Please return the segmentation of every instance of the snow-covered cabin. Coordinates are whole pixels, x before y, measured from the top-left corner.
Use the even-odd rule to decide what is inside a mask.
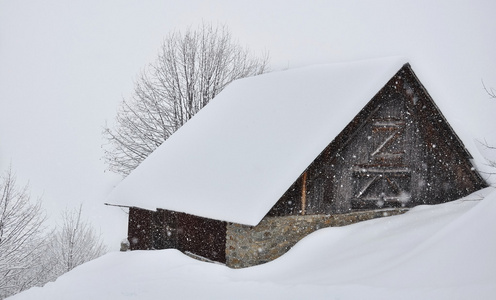
[[[132,249],[154,249],[173,248],[235,267],[254,265],[273,259],[286,251],[304,235],[321,227],[339,225],[399,212],[403,209],[421,204],[434,204],[454,200],[487,186],[472,164],[470,154],[406,61],[398,57],[349,63],[322,65],[270,73],[233,82],[194,117],[156,150],[113,191],[110,198],[112,202],[130,206],[128,236]]]

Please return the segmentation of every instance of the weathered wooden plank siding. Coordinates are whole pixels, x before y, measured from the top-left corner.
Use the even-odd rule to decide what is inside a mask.
[[[132,207],[129,212],[128,238],[132,250],[164,249],[173,248],[225,264],[226,222],[205,218],[183,213],[160,209],[153,211]]]
[[[177,249],[184,252],[188,252],[208,259],[214,261],[225,263],[226,226],[226,222],[205,218],[183,213],[178,213],[178,219],[177,227],[178,235],[178,245]]]
[[[178,248],[178,213],[172,211],[161,209],[157,209],[157,212],[154,213],[155,217],[155,222],[154,243],[155,249],[161,249]]]
[[[322,214],[345,213],[355,210],[385,207],[409,207],[421,204],[431,204],[454,200],[486,186],[485,182],[473,168],[469,160],[470,156],[459,139],[409,66],[405,65],[376,95],[314,161],[305,171],[305,187],[302,177],[298,178],[268,214],[268,216],[296,215],[301,214]],[[305,209],[300,209],[302,197],[305,201]],[[304,187],[304,197],[301,195]]]
[[[147,250],[153,248],[152,233],[152,222],[153,212],[151,211],[138,208],[134,207],[129,208],[128,229],[128,240],[130,243],[130,250]]]

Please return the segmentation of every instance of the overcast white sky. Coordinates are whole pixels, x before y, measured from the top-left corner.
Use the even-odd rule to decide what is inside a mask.
[[[118,176],[103,171],[101,130],[106,121],[112,122],[119,100],[131,94],[134,78],[146,64],[154,60],[163,37],[173,30],[205,22],[218,22],[228,25],[234,37],[255,51],[270,51],[273,71],[316,63],[337,62],[395,55],[406,56],[423,83],[457,130],[464,131],[464,135],[496,141],[494,116],[496,111],[496,101],[489,100],[482,87],[481,79],[489,86],[496,87],[496,2],[492,1],[285,1],[98,1],[94,0],[80,1],[14,1],[0,0],[0,169],[5,170],[11,162],[20,183],[29,183],[34,197],[42,196],[47,210],[55,219],[61,209],[84,202],[86,210],[113,248],[126,234],[126,217],[119,209],[102,206],[107,194],[119,180]]]

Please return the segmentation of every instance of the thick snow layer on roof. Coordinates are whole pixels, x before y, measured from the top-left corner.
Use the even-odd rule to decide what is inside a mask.
[[[256,226],[265,215],[294,181],[328,144],[333,140],[366,104],[407,61],[402,58],[388,58],[357,62],[314,66],[298,69],[270,73],[233,82],[194,117],[156,150],[115,189],[109,197],[111,202],[154,210],[160,208],[183,212],[210,218]]]

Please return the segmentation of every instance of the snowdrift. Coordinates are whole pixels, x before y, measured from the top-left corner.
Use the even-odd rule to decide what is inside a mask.
[[[322,229],[306,237],[281,258],[266,264],[246,269],[234,270],[221,265],[201,262],[188,257],[175,250],[120,252],[114,252],[80,266],[41,288],[33,288],[10,298],[10,300],[39,299],[157,299],[161,298],[176,299],[398,299],[496,299],[496,191],[491,187],[456,201],[434,206],[418,206],[403,215],[372,220],[344,227]]]

